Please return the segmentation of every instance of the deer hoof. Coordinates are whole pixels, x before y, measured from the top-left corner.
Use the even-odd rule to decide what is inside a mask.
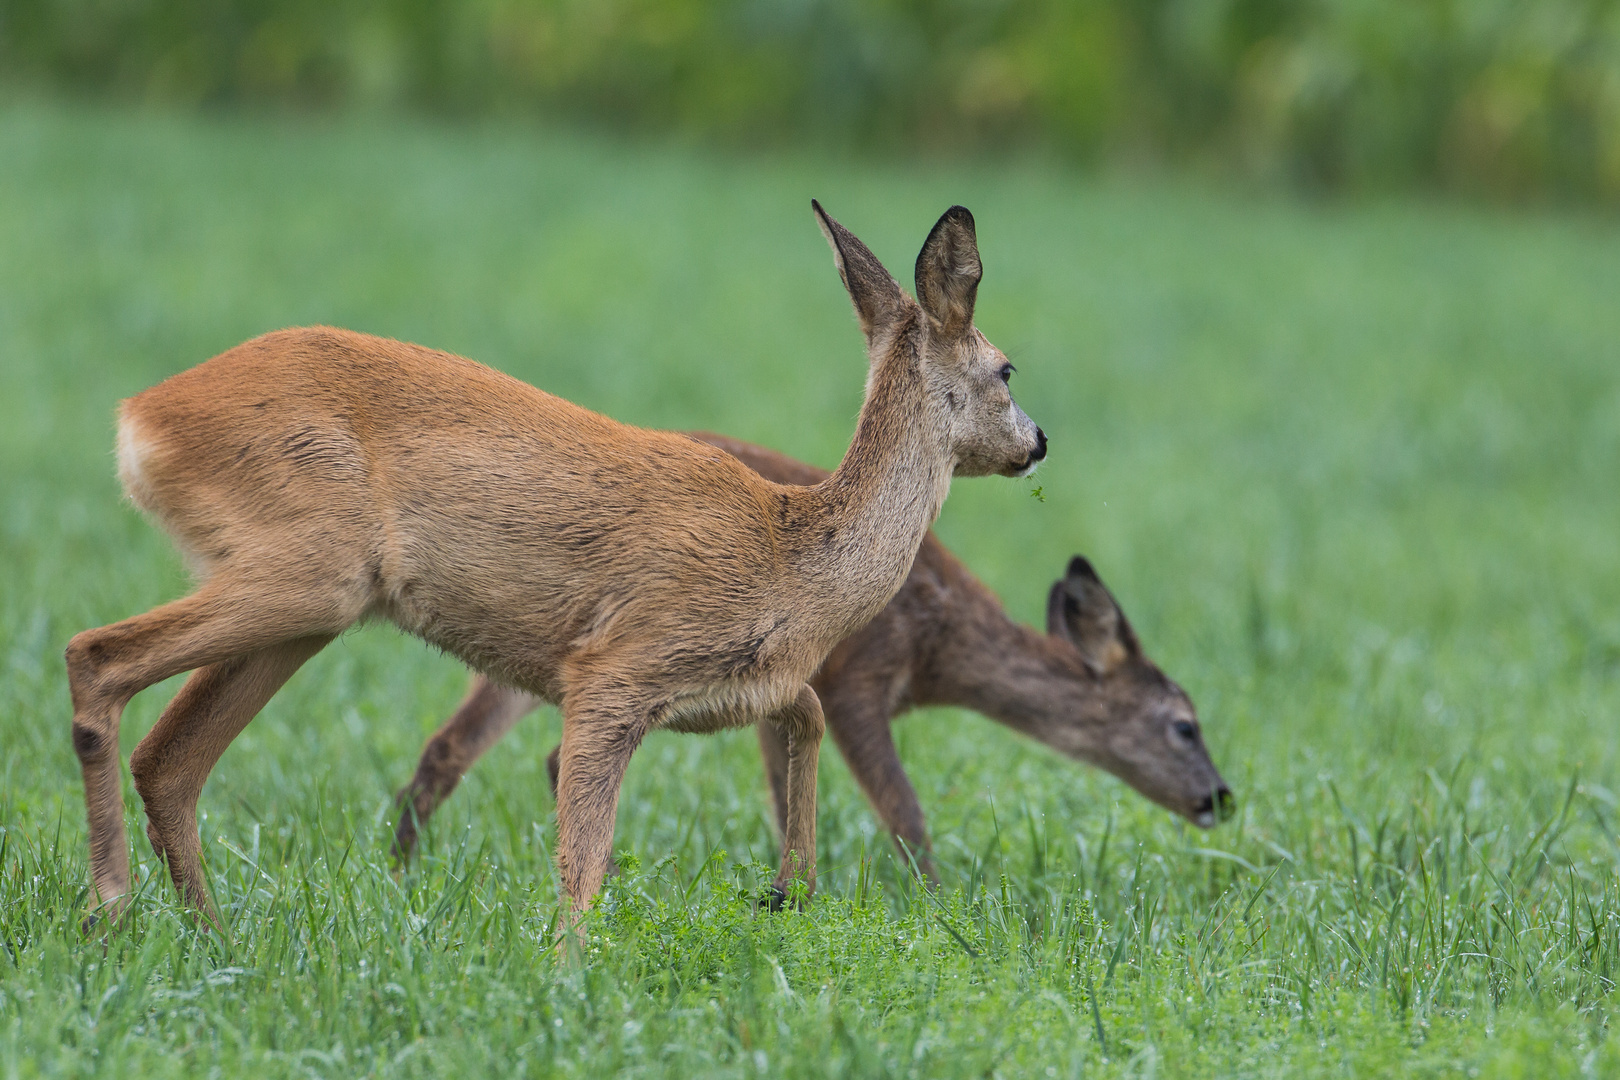
[[[128,915],[129,905],[127,897],[119,897],[88,910],[80,920],[79,927],[82,937],[88,940],[105,940],[113,935]]]

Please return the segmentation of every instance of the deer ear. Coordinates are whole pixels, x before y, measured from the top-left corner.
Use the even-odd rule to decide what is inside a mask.
[[[892,322],[903,309],[904,297],[897,282],[876,257],[860,240],[828,215],[814,198],[811,204],[820,227],[833,250],[839,274],[851,298],[863,333],[869,338],[880,328]]]
[[[1128,621],[1109,591],[1099,579],[1088,559],[1077,555],[1070,562],[1066,576],[1054,584],[1049,595],[1047,618],[1049,635],[1069,641],[1078,651],[1087,667],[1096,675],[1107,675],[1131,657],[1140,655],[1140,646]]]
[[[976,242],[975,224],[972,214],[959,204],[947,210],[933,227],[917,259],[915,270],[915,282],[918,301],[940,332],[947,337],[954,337],[966,332],[972,324],[977,289],[982,277],[982,268]]]

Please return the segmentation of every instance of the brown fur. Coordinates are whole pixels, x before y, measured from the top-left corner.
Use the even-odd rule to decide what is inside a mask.
[[[924,247],[922,294],[947,298],[924,308],[905,295],[868,249],[814,206],[867,338],[871,374],[855,435],[840,469],[812,488],[774,484],[725,453],[683,435],[626,427],[459,356],[327,327],[281,331],[245,343],[124,402],[120,411],[120,470],[129,495],[171,534],[199,571],[194,594],[129,620],[76,635],[67,648],[75,741],[85,778],[96,903],[117,910],[130,889],[119,793],[117,724],[131,695],[171,674],[198,669],[130,760],[154,847],[187,901],[209,907],[196,838],[195,801],[216,758],[282,682],[329,639],[363,618],[386,618],[496,679],[561,705],[565,719],[558,780],[558,867],[575,911],[589,906],[607,867],[619,788],[628,759],[648,730],[711,731],[766,720],[787,748],[781,890],[795,877],[814,889],[815,765],[824,716],[807,680],[837,643],[880,611],[899,587],[954,475],[1027,472],[1044,452],[1044,438],[1006,392],[1003,357],[973,329],[960,284],[926,277],[962,273],[960,252],[973,246],[972,216],[948,210]]]
[[[1050,592],[1047,635],[1010,621],[994,594],[931,534],[923,542],[903,587],[875,619],[835,648],[810,682],[824,708],[826,724],[857,781],[900,845],[931,875],[926,827],[917,796],[899,760],[890,730],[892,720],[916,705],[953,705],[973,708],[1070,756],[1098,765],[1128,782],[1147,797],[1208,828],[1224,812],[1230,793],[1203,745],[1192,703],[1144,654],[1124,615],[1085,560],[1077,558]],[[416,774],[400,795],[395,854],[407,859],[416,844],[417,829],[449,795],[469,767],[540,700],[477,677],[459,709],[425,745]],[[828,474],[771,450],[710,433],[695,436],[727,451],[770,480],[812,486]],[[779,826],[786,831],[788,755],[776,731],[761,725],[759,734]]]

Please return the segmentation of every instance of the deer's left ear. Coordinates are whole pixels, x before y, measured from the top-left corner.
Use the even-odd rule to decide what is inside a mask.
[[[971,213],[959,204],[947,210],[932,229],[917,259],[915,270],[916,295],[920,305],[940,332],[947,337],[954,337],[966,332],[972,324],[977,289],[982,277],[982,268],[976,242],[975,222]]]
[[[1131,657],[1140,655],[1140,645],[1126,617],[1087,559],[1078,555],[1071,560],[1065,577],[1054,584],[1049,594],[1047,617],[1049,635],[1069,641],[1077,649],[1086,665],[1095,675],[1106,675]]]

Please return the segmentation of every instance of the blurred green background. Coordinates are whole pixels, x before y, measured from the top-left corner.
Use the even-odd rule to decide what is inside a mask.
[[[1081,161],[1190,165],[1267,182],[1337,190],[1419,185],[1513,197],[1620,199],[1620,0],[713,0],[0,0],[0,68],[5,82],[165,102],[419,107],[463,116],[516,113],[573,117],[738,143],[816,143],[945,156],[1029,146]]]

